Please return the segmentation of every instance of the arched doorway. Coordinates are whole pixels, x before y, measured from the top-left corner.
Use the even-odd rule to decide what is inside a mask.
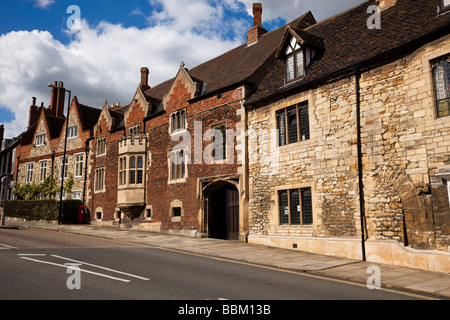
[[[238,240],[239,234],[239,193],[237,188],[234,184],[226,182],[219,182],[207,187],[206,194],[205,194],[207,201],[207,223],[209,236],[213,238],[232,240]]]

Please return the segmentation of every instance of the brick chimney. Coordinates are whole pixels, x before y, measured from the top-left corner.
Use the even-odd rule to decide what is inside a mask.
[[[262,28],[262,12],[263,8],[261,3],[254,3],[253,6],[254,26],[250,29],[248,30],[247,41],[247,46],[257,43],[259,39],[263,34],[267,33],[266,29]]]
[[[54,87],[52,87],[51,97],[50,112],[52,115],[59,117],[64,117],[64,111],[65,93],[66,91],[63,85],[63,82],[59,82],[59,85],[55,80],[54,85]]]
[[[29,108],[29,114],[28,127],[31,127],[39,118],[40,112],[37,106],[36,105],[36,99],[34,96],[32,99],[32,104]]]
[[[143,87],[149,88],[148,81],[149,73],[149,69],[146,67],[142,67],[140,71],[141,71],[141,80],[140,85]]]

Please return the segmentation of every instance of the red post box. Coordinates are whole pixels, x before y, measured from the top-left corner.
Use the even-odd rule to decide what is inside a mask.
[[[78,206],[78,223],[83,223],[84,221],[84,214],[85,210],[83,205],[79,205],[81,206]]]

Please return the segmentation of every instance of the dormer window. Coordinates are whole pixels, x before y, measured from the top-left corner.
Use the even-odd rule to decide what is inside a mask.
[[[439,0],[439,12],[442,13],[447,11],[450,10],[450,0]]]
[[[304,75],[304,56],[303,51],[300,45],[294,37],[292,37],[290,42],[287,47],[285,52],[286,56],[286,81],[288,82],[298,78]]]

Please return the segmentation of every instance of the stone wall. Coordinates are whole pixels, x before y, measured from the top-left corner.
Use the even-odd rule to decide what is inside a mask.
[[[257,242],[272,241],[273,245],[291,246],[293,241],[319,238],[356,239],[361,238],[358,173],[355,76],[350,76],[258,108],[248,110],[248,128],[256,133],[249,137],[249,206],[250,236]],[[435,249],[448,252],[450,241],[450,211],[447,191],[443,182],[436,176],[439,168],[450,165],[450,118],[436,118],[430,60],[450,52],[450,37],[446,37],[421,48],[401,59],[378,68],[363,72],[360,79],[361,125],[364,204],[365,214],[364,225],[366,238],[373,240],[388,240],[417,249]],[[276,129],[276,110],[291,106],[308,100],[311,139],[280,147],[276,145],[276,135],[271,134],[271,130]],[[311,187],[313,202],[313,225],[280,226],[278,191],[304,187]],[[324,247],[322,251],[315,245],[316,253],[330,250]]]

